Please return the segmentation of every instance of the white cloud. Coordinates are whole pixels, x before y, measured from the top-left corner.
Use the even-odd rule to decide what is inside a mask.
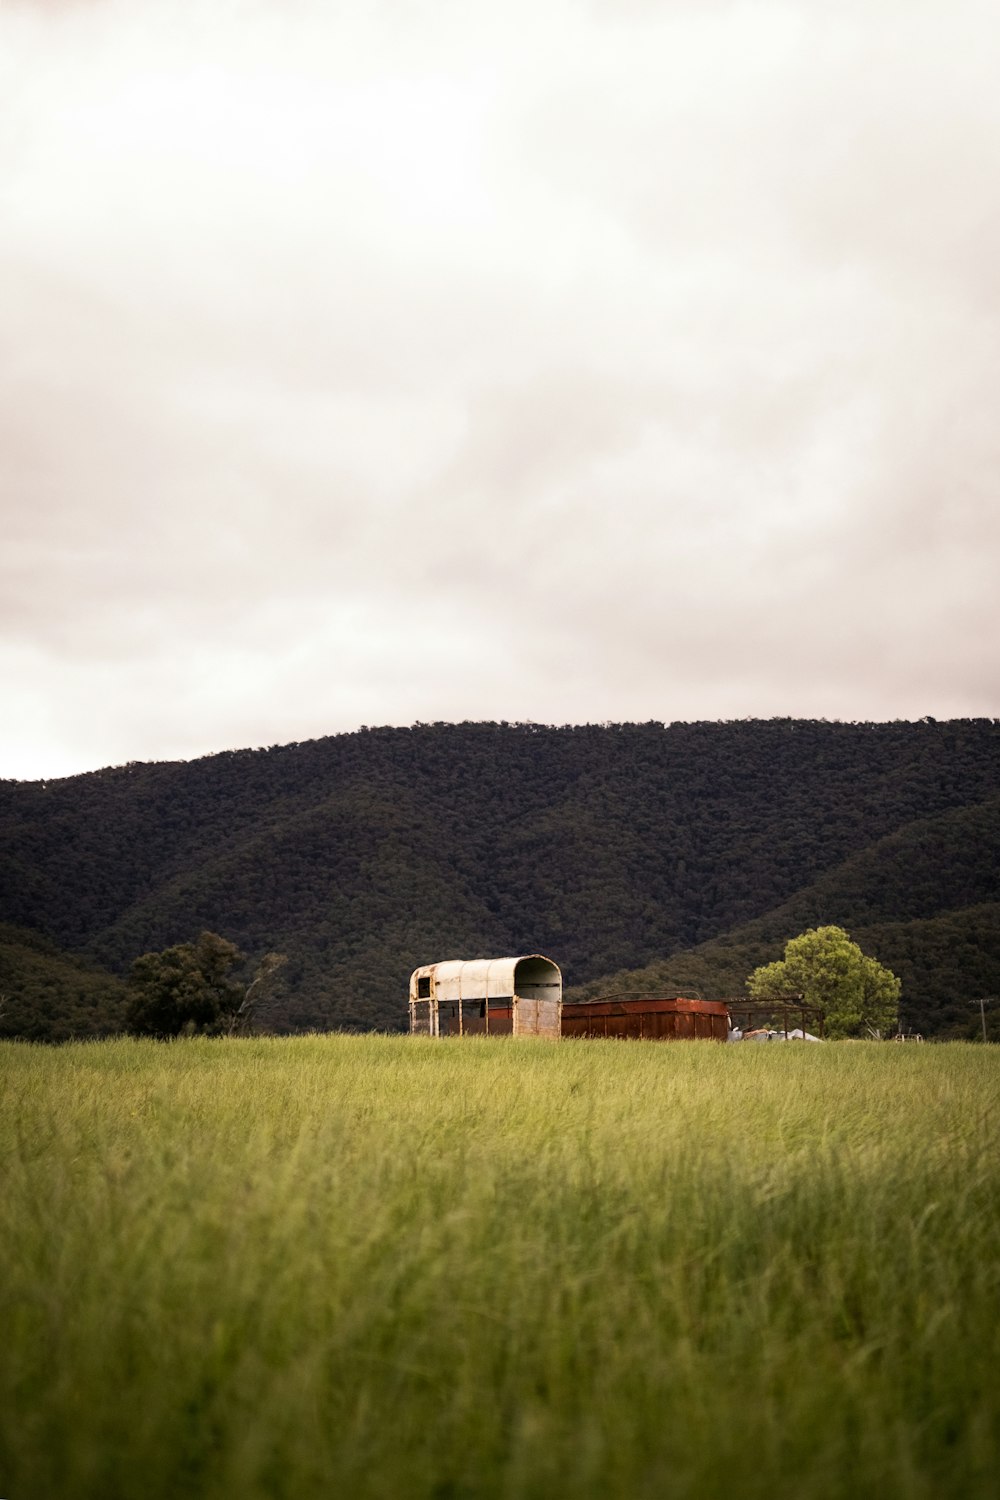
[[[466,717],[568,720],[789,713],[884,717],[997,712],[995,445],[1000,24],[983,3],[849,3],[827,13],[780,3],[355,5],[94,0],[0,10],[0,413],[2,671],[9,726],[0,771],[18,775],[296,738],[377,722]]]

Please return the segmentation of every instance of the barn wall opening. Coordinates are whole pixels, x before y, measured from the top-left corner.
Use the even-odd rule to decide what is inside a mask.
[[[561,975],[557,965],[550,960],[536,956],[518,960],[514,973],[514,994],[513,1034],[558,1038],[560,1031],[562,984]]]
[[[515,993],[525,998],[541,1000],[550,999],[554,1000],[560,997],[562,988],[560,972],[556,964],[546,958],[538,957],[530,957],[519,961],[515,968]]]

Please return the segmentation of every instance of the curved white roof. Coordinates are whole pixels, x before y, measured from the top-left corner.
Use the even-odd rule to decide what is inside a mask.
[[[412,972],[410,983],[410,997],[417,998],[417,979],[431,977],[433,996],[438,1000],[472,1000],[508,998],[516,994],[538,994],[541,989],[547,991],[552,999],[561,998],[562,978],[559,966],[539,953],[512,957],[451,960],[423,966]]]

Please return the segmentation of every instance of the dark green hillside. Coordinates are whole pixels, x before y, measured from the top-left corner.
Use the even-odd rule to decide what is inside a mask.
[[[913,821],[844,861],[753,925],[763,934],[776,937],[828,922],[855,925],[929,917],[1000,898],[1000,795],[974,804]]]
[[[868,953],[874,954],[902,979],[901,1023],[905,1028],[930,1036],[963,1038],[979,1036],[979,1016],[973,1002],[980,996],[1000,992],[1000,903],[987,903],[933,918],[850,927],[850,935]],[[763,939],[756,935],[761,924],[748,924],[727,936],[636,969],[624,970],[567,991],[568,999],[632,990],[646,991],[695,990],[705,997],[743,994],[745,978],[756,966],[781,958],[785,939]],[[991,1028],[1000,1042],[1000,1012],[991,1014]]]
[[[34,927],[122,973],[137,953],[194,937],[205,927],[226,935],[251,956],[276,949],[289,954],[277,1012],[282,1026],[401,1026],[407,973],[416,963],[451,955],[538,950],[553,954],[577,983],[696,947],[771,914],[763,940],[791,934],[773,927],[824,906],[849,905],[849,924],[923,919],[1000,899],[996,866],[1000,725],[988,720],[855,725],[775,719],[729,723],[566,727],[470,724],[371,730],[267,750],[232,752],[185,764],[132,765],[48,783],[0,783],[0,917]]]
[[[53,1042],[111,1034],[122,1029],[126,991],[123,982],[91,962],[59,952],[50,941],[39,934],[4,924],[0,926],[0,1037]]]
[[[707,943],[636,969],[604,976],[579,989],[580,995],[648,988],[694,988],[706,995],[738,994],[753,967],[781,957],[786,939],[807,928],[830,923],[847,927],[857,941],[896,972],[903,981],[902,1018],[907,1027],[930,1034],[964,1034],[970,1020],[969,999],[1000,990],[1000,797],[917,821],[848,859],[766,915]]]
[[[934,918],[903,923],[884,923],[858,930],[856,936],[866,950],[877,953],[903,981],[903,1021],[906,1026],[929,1035],[977,1038],[981,1034],[975,1001],[981,996],[1000,994],[1000,902],[971,907]],[[1000,1015],[991,1010],[989,1033],[1000,1042]]]

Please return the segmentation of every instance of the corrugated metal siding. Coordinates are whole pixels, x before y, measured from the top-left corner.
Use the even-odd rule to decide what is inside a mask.
[[[728,1011],[724,1003],[683,998],[660,998],[619,1000],[609,999],[563,1005],[561,1034],[567,1037],[600,1037],[626,1039],[681,1040],[709,1039],[726,1042],[728,1034]]]

